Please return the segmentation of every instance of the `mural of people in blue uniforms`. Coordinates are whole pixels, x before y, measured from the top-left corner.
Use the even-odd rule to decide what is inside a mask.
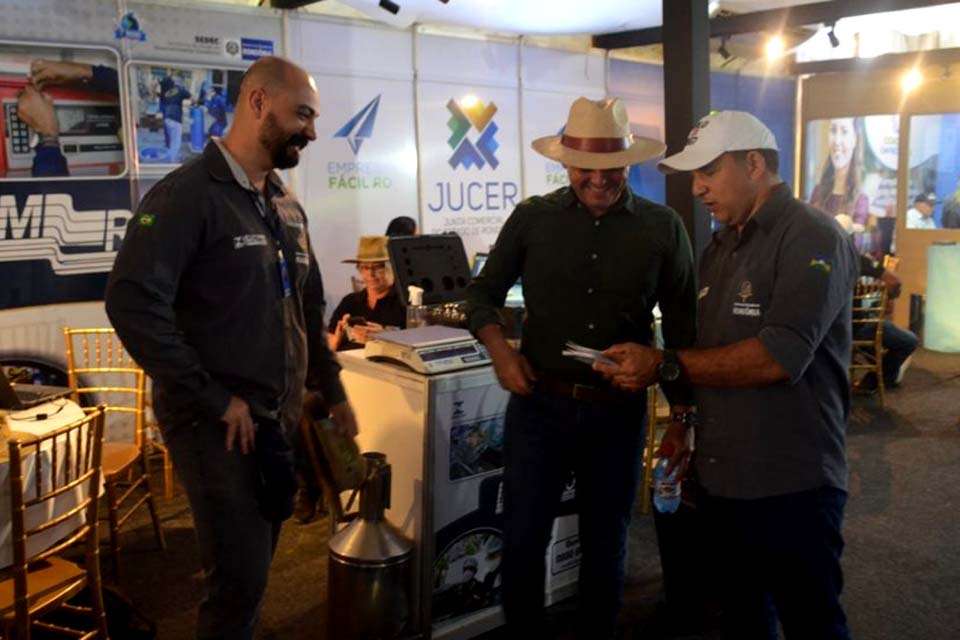
[[[159,110],[163,117],[165,140],[167,151],[167,158],[170,163],[178,163],[180,159],[180,150],[183,138],[183,102],[192,98],[191,93],[180,84],[176,83],[174,79],[168,75],[161,79],[159,85]]]
[[[227,112],[227,101],[218,88],[207,85],[205,93],[205,98],[203,103],[212,122],[207,132],[208,136],[215,137],[221,137],[225,134],[228,125]]]

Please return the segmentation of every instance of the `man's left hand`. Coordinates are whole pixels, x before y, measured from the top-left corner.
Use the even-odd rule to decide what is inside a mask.
[[[639,391],[657,381],[657,367],[662,360],[660,351],[634,343],[615,344],[602,354],[615,362],[611,365],[597,362],[592,366],[615,386],[627,391]]]
[[[357,422],[351,406],[348,400],[343,401],[330,407],[330,412],[332,416],[340,434],[355,438],[359,432]]]

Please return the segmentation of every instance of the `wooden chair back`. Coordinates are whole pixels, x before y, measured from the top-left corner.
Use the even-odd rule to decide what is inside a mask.
[[[856,285],[853,298],[852,319],[854,337],[852,344],[850,371],[851,382],[854,382],[860,372],[873,372],[877,379],[877,387],[881,404],[884,404],[884,389],[882,363],[883,349],[883,331],[888,300],[888,289],[882,281],[862,277]]]
[[[108,414],[125,414],[134,416],[133,440],[139,449],[143,444],[144,416],[146,379],[144,371],[130,356],[112,328],[75,328],[65,327],[64,331],[68,380],[68,385],[74,390],[73,399],[78,403],[91,398],[106,405]]]
[[[14,438],[8,442],[10,471],[11,519],[12,525],[14,613],[17,638],[29,639],[36,614],[66,601],[88,584],[93,595],[94,605],[90,612],[97,618],[96,631],[81,637],[106,636],[100,581],[98,528],[98,497],[100,492],[104,414],[104,407],[99,406],[78,421],[47,434],[25,440]],[[51,572],[42,580],[31,580],[31,574],[37,566],[69,547],[82,541],[85,545],[87,572],[65,572],[60,580],[55,572]],[[73,507],[36,524],[30,522],[27,511],[55,513],[53,502],[70,491],[82,496]],[[66,523],[77,523],[56,544],[39,551],[31,552],[31,539]],[[29,463],[33,465],[31,471],[32,479],[26,478]]]

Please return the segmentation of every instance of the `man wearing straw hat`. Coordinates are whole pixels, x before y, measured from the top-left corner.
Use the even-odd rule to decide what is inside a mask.
[[[488,348],[501,386],[511,392],[505,424],[503,602],[511,637],[541,637],[546,545],[569,470],[576,472],[581,546],[579,636],[593,639],[612,638],[621,602],[625,541],[640,470],[644,437],[646,401],[642,395],[623,393],[607,383],[584,362],[561,355],[568,341],[599,350],[626,339],[649,345],[653,339],[653,307],[659,303],[665,343],[674,349],[691,344],[695,336],[695,287],[691,247],[681,222],[674,211],[634,195],[627,184],[628,166],[660,156],[665,147],[661,142],[632,136],[624,103],[616,99],[594,101],[579,97],[572,105],[563,134],[533,141],[536,151],[566,165],[571,186],[521,202],[505,223],[483,270],[466,291],[470,328]],[[507,292],[520,276],[527,310],[520,352],[506,343],[498,314]],[[687,389],[667,385],[674,406],[690,405]]]
[[[329,323],[329,347],[335,351],[362,348],[370,336],[388,327],[404,328],[406,320],[406,309],[394,287],[393,275],[390,267],[386,236],[360,236],[356,258],[343,259],[342,263],[355,264],[365,286],[363,290],[346,295],[331,315]],[[350,328],[350,318],[361,321]]]
[[[681,379],[695,385],[700,421],[696,428],[695,469],[703,490],[696,505],[702,515],[708,552],[716,563],[704,577],[715,577],[721,602],[724,639],[777,638],[777,616],[787,639],[845,640],[850,637],[839,597],[842,585],[840,558],[843,546],[841,528],[847,485],[845,426],[849,405],[848,367],[851,347],[851,295],[857,275],[858,255],[838,224],[821,212],[795,199],[778,174],[778,149],[773,133],[753,115],[740,111],[721,111],[703,118],[690,135],[684,150],[661,161],[662,170],[692,172],[693,192],[724,227],[715,233],[701,258],[697,347],[671,354],[680,363]],[[616,364],[595,364],[617,385],[628,390],[650,384],[665,353],[639,344],[621,344],[605,352]],[[678,451],[673,461],[682,464],[683,451]]]

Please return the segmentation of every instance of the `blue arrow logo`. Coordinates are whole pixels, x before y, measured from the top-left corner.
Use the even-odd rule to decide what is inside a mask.
[[[334,133],[334,137],[345,138],[348,142],[355,155],[359,153],[359,149],[364,141],[372,136],[380,101],[381,95],[377,96],[346,123],[336,132]]]

